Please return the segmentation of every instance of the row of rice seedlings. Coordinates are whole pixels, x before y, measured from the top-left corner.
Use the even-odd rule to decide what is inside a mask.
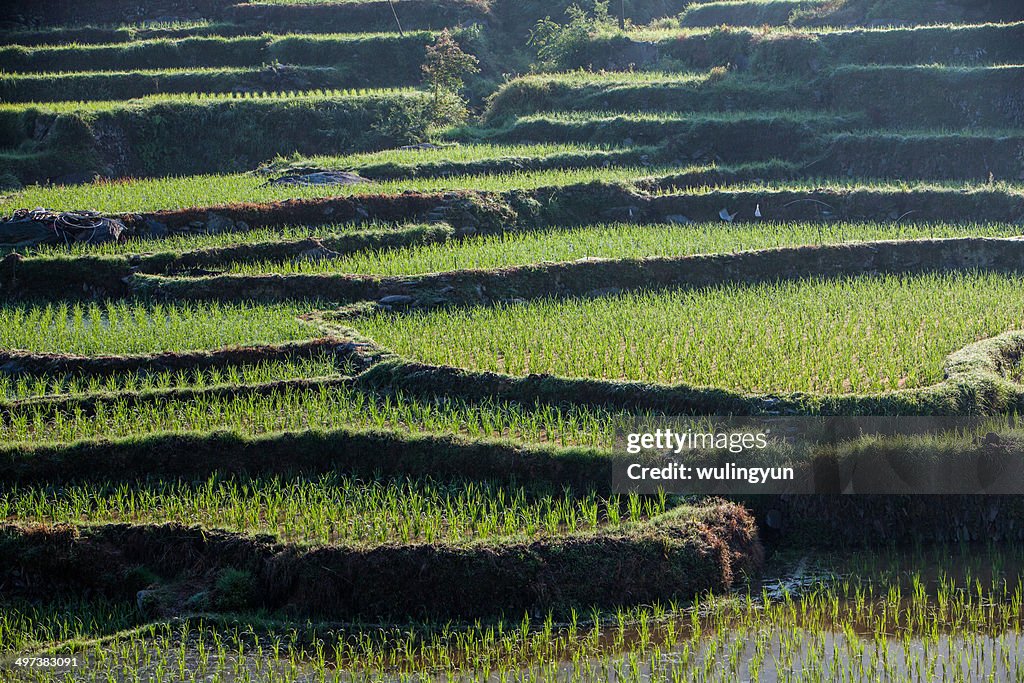
[[[459,543],[466,541],[514,537],[529,539],[586,531],[647,519],[666,511],[666,497],[616,496],[610,499],[599,498],[592,492],[580,494],[567,489],[556,494],[501,483],[443,482],[420,480],[367,482],[339,474],[328,474],[315,481],[295,479],[210,478],[202,482],[162,481],[157,483],[68,485],[57,487],[13,487],[0,493],[0,519],[23,522],[88,524],[99,523],[162,523],[171,521],[239,532],[272,534],[283,541],[314,544],[378,544],[394,542]]]
[[[163,93],[154,94],[130,100],[0,103],[0,112],[13,112],[18,113],[31,109],[57,114],[72,113],[94,113],[123,108],[127,106],[136,107],[169,103],[199,103],[229,102],[233,100],[256,100],[269,102],[282,101],[308,101],[406,96],[422,96],[421,91],[410,88],[385,88],[361,89],[323,89],[304,91],[242,91],[222,93],[207,92]]]
[[[649,190],[654,197],[680,195],[705,195],[723,191],[731,193],[762,193],[812,191],[867,191],[897,193],[912,193],[936,191],[1003,193],[1018,196],[1024,193],[1024,184],[1017,181],[998,180],[982,183],[967,181],[895,180],[880,178],[864,178],[853,182],[824,178],[809,178],[783,181],[765,180],[757,183],[741,182],[724,185],[717,184],[687,185],[682,189],[674,185],[670,176],[663,179],[654,178],[656,184]],[[821,208],[832,210],[831,206],[825,205]],[[901,131],[896,137],[906,135]],[[878,137],[877,133],[868,134]],[[829,215],[823,210],[822,215]]]
[[[390,626],[354,624],[344,629],[312,624],[268,628],[241,620],[215,622],[198,618],[157,625],[105,641],[52,650],[77,654],[81,668],[66,673],[102,681],[107,673],[137,672],[125,680],[272,680],[276,678],[341,681],[563,681],[586,680],[648,681],[826,681],[1017,680],[1024,673],[1021,604],[1024,593],[1020,577],[983,582],[975,575],[956,582],[940,572],[937,582],[928,582],[918,573],[885,582],[857,576],[824,578],[821,585],[800,595],[785,590],[777,597],[756,588],[734,597],[705,596],[689,607],[661,603],[606,613],[569,611],[568,620],[556,623],[552,615],[497,620],[465,626],[453,625]],[[989,548],[985,559],[1003,557],[1000,551]]]
[[[774,111],[770,110],[753,112],[735,111],[710,112],[695,114],[691,112],[639,111],[612,111],[587,110],[583,111],[561,111],[537,113],[516,118],[517,123],[549,122],[554,123],[571,123],[596,125],[613,120],[620,120],[641,123],[649,122],[660,123],[689,123],[697,121],[720,122],[724,123],[754,121],[807,123],[812,124],[839,124],[850,121],[852,117],[812,111]]]
[[[253,243],[296,240],[327,237],[360,231],[397,229],[393,226],[376,223],[362,224],[334,224],[307,226],[285,226],[278,228],[257,228],[241,232],[197,233],[178,233],[159,238],[145,238],[131,237],[122,242],[106,242],[98,244],[75,242],[68,244],[39,245],[23,251],[26,256],[89,255],[107,255],[146,254],[170,252],[184,252]]]
[[[317,274],[352,273],[388,276],[410,275],[478,268],[496,268],[552,261],[568,261],[589,257],[614,258],[675,257],[811,244],[826,244],[856,241],[953,237],[1012,237],[1020,232],[1019,226],[999,224],[826,223],[769,223],[729,225],[720,222],[688,225],[665,225],[611,224],[529,232],[512,232],[471,238],[463,241],[369,251],[332,259],[243,263],[229,263],[228,272],[251,275],[267,273],[288,274]]]
[[[679,256],[703,253],[719,253],[787,246],[877,240],[958,237],[1011,237],[1019,235],[1021,228],[1009,223],[799,223],[766,222],[758,225],[742,224],[700,223],[687,225],[661,224],[610,223],[529,231],[512,231],[499,235],[479,236],[442,245],[426,245],[364,252],[326,261],[271,262],[245,267],[238,263],[231,268],[236,272],[316,273],[339,272],[393,274],[397,275],[571,260],[586,256],[613,258],[638,258],[646,256]],[[130,239],[120,243],[45,245],[25,251],[28,256],[149,254],[159,252],[185,252],[231,246],[330,237],[361,231],[400,230],[408,226],[371,223],[280,227],[210,234],[181,233],[158,239]]]
[[[269,344],[308,339],[319,335],[313,326],[297,318],[309,308],[290,304],[267,306],[215,303],[153,304],[120,301],[100,303],[61,303],[42,306],[20,305],[0,305],[0,349],[16,349],[35,352],[88,355],[109,355],[209,349],[248,344]]]
[[[66,443],[84,439],[116,439],[161,432],[181,433],[226,430],[249,435],[286,431],[329,430],[347,427],[380,429],[415,434],[457,434],[473,439],[497,438],[529,443],[610,447],[614,442],[615,414],[602,409],[519,404],[495,401],[470,402],[452,398],[420,399],[398,393],[385,396],[334,386],[311,389],[284,388],[265,396],[205,396],[191,400],[159,400],[131,406],[115,397],[96,401],[94,414],[85,414],[80,410],[64,412],[45,405],[29,405],[10,410],[0,420],[0,443]]]
[[[941,381],[944,358],[969,343],[1024,326],[1020,276],[994,273],[951,273],[914,276],[882,276],[723,286],[693,290],[629,293],[586,300],[546,300],[468,309],[443,309],[411,314],[380,313],[357,322],[361,331],[398,354],[429,363],[524,375],[536,373],[715,387],[752,391],[807,391],[831,393],[862,393],[919,387]]]
[[[445,177],[408,178],[340,186],[284,186],[266,185],[264,179],[250,174],[222,175],[201,175],[173,178],[156,178],[125,181],[104,181],[72,186],[45,186],[34,185],[0,199],[0,213],[10,213],[21,207],[45,206],[54,210],[75,210],[84,207],[107,213],[141,212],[245,202],[268,202],[286,199],[304,199],[372,194],[400,194],[405,191],[436,192],[453,189],[469,189],[499,192],[514,189],[533,189],[594,182],[621,182],[671,173],[676,168],[610,167],[605,168],[559,169],[476,175],[467,174]]]
[[[95,638],[112,634],[138,625],[140,615],[133,605],[122,603],[101,598],[56,598],[47,602],[31,601],[12,601],[0,600],[0,662],[6,653],[23,651],[53,643]]]
[[[351,362],[339,364],[335,357],[325,354],[317,357],[199,369],[166,370],[158,372],[132,372],[112,374],[106,376],[66,374],[54,375],[23,375],[9,376],[0,374],[0,399],[19,400],[33,397],[76,394],[113,393],[128,391],[162,390],[181,387],[206,388],[221,385],[252,385],[292,379],[350,375],[355,371]]]
[[[552,73],[548,72],[526,74],[515,78],[509,83],[520,83],[566,85],[584,86],[589,85],[623,85],[654,84],[691,84],[695,85],[720,78],[725,72],[721,69],[713,69],[701,71],[684,71],[642,70],[632,69],[620,71],[614,70],[603,70],[593,71],[580,68],[574,70]]]
[[[607,168],[551,169],[508,173],[460,174],[450,176],[390,179],[345,186],[268,186],[261,177],[250,174],[210,175],[122,180],[105,180],[70,186],[33,186],[0,197],[0,214],[8,214],[19,208],[43,206],[57,210],[77,210],[85,207],[106,213],[143,212],[246,202],[268,202],[286,199],[305,199],[372,194],[399,194],[406,191],[431,192],[462,189],[502,192],[517,189],[525,190],[593,182],[630,182],[692,172],[694,167],[667,166],[649,167],[611,166]],[[831,190],[838,191],[866,190],[912,192],[935,190],[984,191],[1022,193],[1022,185],[1016,182],[987,184],[952,181],[945,182],[895,181],[872,179],[812,179],[756,184],[747,183],[727,186],[730,193],[743,192]],[[723,190],[719,185],[708,184],[702,187],[686,187],[685,194],[704,194]],[[680,190],[668,183],[651,189],[654,195],[680,194]]]
[[[280,33],[251,31],[246,35],[191,35],[179,37],[165,37],[146,38],[108,43],[88,42],[65,42],[58,44],[40,44],[28,46],[15,44],[6,44],[0,47],[0,63],[6,58],[21,62],[34,56],[52,54],[72,56],[74,52],[101,54],[114,51],[141,54],[152,48],[161,48],[165,50],[206,48],[209,54],[217,47],[236,47],[239,53],[254,45],[263,50],[271,49],[278,44],[293,42],[313,44],[351,43],[355,44],[382,41],[397,43],[402,42],[402,36],[394,32],[362,32],[352,33],[332,32],[300,33],[290,32]],[[133,25],[134,30],[191,30],[213,28],[213,24],[196,22],[191,24]],[[434,33],[423,30],[405,34],[405,39],[414,41],[430,38]],[[226,29],[238,29],[229,25]],[[122,32],[129,29],[121,27]]]
[[[403,149],[392,149],[343,155],[313,156],[294,155],[289,157],[279,157],[266,164],[261,170],[267,170],[292,166],[323,168],[356,168],[369,165],[381,165],[391,163],[399,165],[413,165],[425,163],[482,161],[507,157],[528,157],[539,158],[558,155],[591,152],[611,151],[619,148],[603,145],[589,145],[553,142],[549,143],[517,144],[461,144],[454,142],[441,145]]]

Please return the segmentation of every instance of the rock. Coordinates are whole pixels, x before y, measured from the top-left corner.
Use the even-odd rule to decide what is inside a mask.
[[[183,604],[184,608],[189,611],[196,612],[206,611],[209,610],[211,601],[210,598],[210,593],[207,591],[202,591],[187,598]]]
[[[150,219],[146,219],[143,224],[146,235],[151,237],[158,238],[166,237],[169,232],[167,225],[161,222]]]
[[[155,614],[159,606],[159,602],[157,590],[139,590],[136,595],[136,605],[138,610],[145,616],[150,616]]]
[[[207,213],[205,225],[205,229],[208,234],[217,234],[234,231],[235,226],[234,221],[226,217],[211,212]]]
[[[378,304],[391,306],[392,305],[407,305],[413,303],[415,299],[413,296],[407,295],[388,295],[378,300]]]

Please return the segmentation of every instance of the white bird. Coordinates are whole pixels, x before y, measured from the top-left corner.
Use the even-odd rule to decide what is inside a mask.
[[[757,219],[762,217],[762,215],[759,204],[757,204],[754,215]]]
[[[739,212],[730,214],[727,208],[723,208],[720,212],[719,216],[723,220],[727,222],[732,223]]]

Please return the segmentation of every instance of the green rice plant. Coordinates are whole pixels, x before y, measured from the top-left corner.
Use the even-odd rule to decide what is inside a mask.
[[[68,628],[72,642],[53,639],[43,653],[78,656],[77,668],[67,667],[68,674],[103,680],[119,671],[158,672],[167,680],[195,681],[242,676],[252,680],[308,679],[328,681],[385,680],[409,683],[429,677],[448,681],[513,680],[535,683],[571,680],[666,681],[698,682],[787,678],[805,681],[881,679],[904,683],[926,680],[1016,680],[1021,674],[1022,581],[1017,573],[1020,547],[960,546],[836,555],[802,554],[806,570],[756,584],[733,595],[705,595],[690,604],[655,604],[580,615],[576,610],[562,623],[549,614],[498,617],[478,623],[350,624],[298,623],[264,615],[197,616],[130,629],[100,640],[84,640],[88,625]],[[64,616],[17,602],[1,618],[17,626],[9,632],[40,634],[24,640],[11,638],[9,652],[19,652],[17,645],[60,634]],[[82,622],[93,623],[106,607],[98,602],[93,610],[79,606]],[[906,567],[934,566],[931,578]]]
[[[56,210],[89,209],[111,213],[121,213],[129,209],[140,212],[244,202],[268,202],[286,199],[306,199],[328,197],[343,197],[364,194],[399,194],[405,191],[436,192],[452,189],[473,189],[483,191],[525,190],[599,181],[614,182],[665,174],[678,170],[666,168],[628,167],[624,168],[563,169],[478,175],[459,175],[451,177],[402,179],[344,186],[267,186],[262,178],[248,174],[226,175],[199,175],[126,181],[104,181],[67,187],[33,186],[0,199],[0,213],[9,213],[18,208],[42,206]]]
[[[1019,227],[1011,224],[968,225],[896,223],[836,223],[820,224],[794,223],[779,224],[766,222],[761,224],[731,225],[721,223],[682,225],[613,224],[524,232],[509,231],[499,235],[475,237],[466,240],[358,253],[334,259],[233,263],[227,264],[227,272],[251,275],[268,273],[297,274],[359,273],[386,276],[410,275],[480,268],[489,269],[553,261],[557,262],[596,257],[618,259],[712,254],[789,246],[877,240],[980,236],[1011,237],[1020,232]]]
[[[302,79],[306,92],[332,92],[366,84],[362,76],[355,76],[343,70],[320,66],[252,67],[230,67],[146,69],[126,71],[85,71],[69,73],[20,74],[0,75],[0,98],[8,102],[106,101],[144,98],[158,94],[215,93],[234,93],[259,89],[279,93],[290,91],[287,83]],[[378,85],[415,85],[416,74],[397,75],[394,81],[377,81]],[[285,85],[275,86],[275,73],[282,73],[281,82]]]
[[[87,355],[104,355],[211,349],[240,344],[269,344],[318,337],[317,329],[297,318],[308,309],[294,305],[271,306],[206,304],[171,305],[158,303],[149,305],[131,302],[108,302],[84,304],[49,304],[45,306],[13,305],[0,306],[0,348],[39,352]]]
[[[61,73],[92,71],[124,71],[145,69],[228,66],[251,67],[275,61],[298,65],[335,65],[352,59],[353,66],[381,51],[388,51],[389,59],[375,75],[386,81],[388,74],[404,72],[408,76],[422,60],[424,48],[433,38],[431,32],[419,31],[400,36],[395,33],[342,33],[294,34],[227,37],[223,36],[190,36],[179,38],[159,38],[112,44],[72,44],[26,47],[17,45],[0,47],[0,68],[10,72]]]
[[[302,378],[317,378],[352,374],[351,365],[339,366],[334,358],[326,356],[288,361],[263,362],[254,364],[232,365],[221,368],[170,370],[154,373],[119,373],[106,376],[66,374],[56,375],[0,375],[0,400],[12,401],[44,396],[83,394],[134,392],[187,387],[199,389],[227,384],[250,385]]]
[[[506,439],[525,443],[611,447],[614,437],[616,414],[602,409],[521,404],[488,400],[473,403],[456,397],[418,398],[400,393],[379,394],[337,386],[320,385],[309,390],[288,386],[263,394],[204,395],[190,399],[160,398],[132,404],[115,396],[97,398],[94,411],[88,414],[45,403],[30,404],[9,408],[0,421],[0,441],[7,443],[64,443],[87,439],[111,439],[158,432],[179,433],[224,430],[251,435],[285,431],[330,430],[346,427],[392,430],[412,434],[456,434],[472,439]]]
[[[975,341],[1023,326],[1021,276],[991,273],[956,273],[913,276],[884,276],[725,286],[692,290],[632,293],[585,300],[545,300],[485,308],[441,310],[409,314],[383,313],[358,322],[361,331],[398,354],[424,362],[521,375],[536,373],[728,388],[755,392],[804,391],[831,393],[865,393],[924,386],[942,380],[942,362],[948,354]],[[460,329],[454,337],[444,331]]]
[[[121,111],[128,107],[136,108],[164,104],[205,104],[228,103],[235,101],[254,101],[269,104],[285,101],[304,101],[314,104],[341,99],[364,100],[388,97],[417,97],[421,91],[407,88],[380,88],[376,89],[338,89],[307,91],[220,93],[191,92],[155,94],[131,100],[35,102],[0,104],[0,115],[19,116],[30,110],[37,110],[43,113],[64,114],[94,114]]]
[[[469,482],[420,480],[364,480],[333,473],[315,479],[274,477],[257,479],[213,476],[203,481],[165,480],[156,483],[67,485],[59,489],[14,486],[0,494],[0,518],[32,523],[161,523],[171,521],[245,533],[268,533],[290,543],[325,545],[336,544],[375,545],[394,542],[456,543],[503,538],[536,538],[612,525],[608,509],[614,507],[616,524],[639,521],[666,511],[664,501],[640,510],[626,510],[625,501],[617,496],[607,499],[566,489],[551,492],[542,487],[509,486],[500,482]]]
[[[285,226],[278,228],[257,228],[242,232],[200,233],[177,233],[158,238],[145,238],[133,237],[120,242],[108,242],[97,244],[73,243],[69,244],[41,245],[24,251],[25,255],[45,257],[69,254],[74,256],[93,255],[129,255],[168,252],[186,253],[192,251],[266,242],[324,238],[357,231],[394,229],[394,226],[374,223],[356,225],[350,224],[332,224],[313,226]]]
[[[423,148],[401,149],[341,156],[325,156],[303,157],[299,155],[277,159],[262,166],[258,171],[262,173],[285,173],[297,169],[341,169],[355,171],[365,178],[379,181],[391,179],[475,175],[492,175],[517,171],[534,171],[559,169],[636,166],[650,161],[655,155],[655,149],[639,147],[622,148],[609,146],[550,143],[498,145],[484,144],[452,144]]]

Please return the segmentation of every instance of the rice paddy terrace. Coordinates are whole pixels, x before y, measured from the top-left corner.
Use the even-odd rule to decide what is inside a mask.
[[[8,239],[0,256],[0,675],[16,680],[621,680],[1021,680],[1022,504],[1020,497],[653,496],[613,494],[610,462],[617,424],[665,415],[983,415],[1000,424],[999,449],[1018,454],[1024,443],[1010,418],[1024,406],[1024,239],[1024,14],[1016,4],[781,0],[635,0],[609,5],[471,0],[209,0],[89,3],[15,1],[0,13],[0,210],[96,211],[124,230],[118,240]],[[480,66],[463,74],[467,112],[424,82],[423,65],[448,36]],[[992,440],[974,434],[925,445],[930,459],[984,451]]]

